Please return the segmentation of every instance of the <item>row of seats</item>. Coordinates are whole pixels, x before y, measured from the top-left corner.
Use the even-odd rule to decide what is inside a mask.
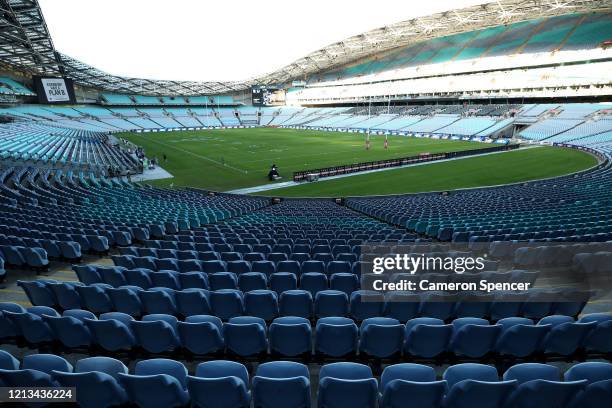
[[[184,272],[201,271],[209,273],[220,272],[233,272],[237,273],[256,272],[261,272],[268,275],[274,272],[291,272],[299,276],[301,273],[314,272],[331,274],[341,272],[349,273],[354,272],[360,275],[362,267],[368,265],[356,260],[352,253],[345,257],[332,258],[308,259],[300,260],[298,256],[290,260],[284,253],[271,253],[265,258],[260,253],[247,254],[244,260],[238,253],[232,252],[219,254],[215,252],[197,252],[197,258],[184,259],[144,257],[135,257],[131,255],[113,255],[112,259],[115,265],[129,269],[142,268],[153,270],[171,270]]]
[[[199,363],[192,376],[180,361],[160,358],[139,361],[131,374],[121,361],[108,357],[92,357],[78,360],[74,367],[62,357],[49,354],[28,355],[20,362],[7,352],[0,350],[0,382],[11,387],[37,386],[56,387],[75,387],[77,401],[81,407],[107,407],[129,403],[148,408],[162,408],[186,406],[247,408],[253,405],[259,408],[301,408],[311,406],[311,375],[307,366],[296,362],[286,361],[267,362],[259,365],[251,378],[245,366],[234,361],[216,360]],[[543,408],[581,407],[586,408],[602,407],[612,394],[612,363],[587,362],[574,365],[563,373],[555,366],[537,363],[516,364],[507,369],[501,377],[495,367],[474,363],[456,364],[448,367],[439,380],[432,367],[411,363],[396,364],[386,367],[378,381],[369,367],[360,363],[338,362],[324,365],[319,373],[316,395],[318,408],[391,408],[403,406],[424,407],[524,407],[537,406]]]
[[[224,289],[213,291],[197,288],[177,290],[166,287],[152,287],[145,290],[136,286],[113,287],[107,284],[96,284],[86,285],[76,282],[39,280],[30,282],[18,281],[33,305],[52,307],[62,310],[77,308],[85,308],[95,313],[117,311],[136,316],[148,313],[161,313],[185,316],[197,314],[213,314],[225,320],[246,313],[270,320],[279,315],[299,316],[306,318],[336,316],[347,316],[359,321],[372,317],[390,317],[405,321],[418,316],[431,317],[447,320],[456,317],[486,317],[493,321],[506,317],[520,316],[537,319],[553,314],[577,316],[587,302],[582,298],[573,298],[575,292],[555,291],[534,291],[527,293],[504,292],[492,297],[458,296],[440,292],[429,292],[421,294],[406,292],[391,292],[385,295],[377,292],[358,290],[348,294],[338,290],[324,289],[317,291],[314,297],[307,290],[288,290],[279,293],[265,289],[258,289],[247,292],[231,289]]]
[[[80,281],[87,284],[106,283],[114,287],[126,285],[138,286],[145,289],[152,287],[168,287],[173,289],[198,288],[215,290],[226,289],[239,289],[245,292],[252,290],[269,288],[278,293],[299,288],[310,291],[314,298],[318,291],[325,290],[329,288],[343,291],[348,294],[361,288],[373,288],[375,281],[397,283],[409,281],[416,285],[423,280],[437,284],[458,283],[477,283],[482,280],[493,283],[512,283],[529,284],[533,286],[538,276],[538,272],[517,270],[502,272],[489,272],[458,274],[441,273],[429,273],[414,275],[407,273],[401,273],[381,275],[371,274],[359,275],[365,266],[357,264],[352,267],[346,263],[330,264],[326,274],[319,271],[320,264],[311,264],[313,271],[302,273],[296,261],[283,261],[276,267],[268,261],[260,261],[251,266],[242,261],[233,261],[223,264],[218,261],[204,261],[213,263],[207,265],[208,272],[180,272],[164,269],[156,271],[146,268],[127,269],[121,266],[103,267],[92,265],[81,266],[77,264],[73,267]],[[417,285],[416,293],[424,290]]]
[[[307,253],[295,252],[288,255],[282,252],[248,252],[244,253],[236,252],[200,251],[161,249],[141,248],[128,247],[119,249],[124,254],[112,257],[115,264],[129,268],[142,267],[156,270],[160,269],[183,270],[192,265],[200,269],[213,264],[203,264],[199,266],[202,262],[216,261],[229,262],[243,262],[243,270],[251,271],[253,262],[271,261],[277,268],[282,261],[284,266],[297,262],[291,271],[298,274],[302,272],[346,272],[356,268],[355,262],[361,262],[360,266],[368,266],[370,273],[372,269],[372,260],[382,255],[371,253],[359,254],[360,247],[353,248],[354,252],[339,252],[334,254],[326,252],[317,253],[313,255]],[[498,261],[482,260],[483,266],[481,270],[493,271],[498,269]],[[471,253],[449,253],[434,253],[432,256],[443,258],[454,256],[472,256]],[[432,265],[429,269],[418,270],[414,272],[443,272],[443,268]],[[384,255],[391,256],[405,252],[392,252]],[[413,256],[429,256],[429,254],[417,254]],[[180,261],[202,261],[189,263]],[[342,263],[349,263],[344,267]],[[339,270],[342,266],[346,270]],[[412,256],[411,252],[406,255]]]
[[[46,270],[49,266],[49,262],[46,251],[43,248],[37,247],[32,248],[28,247],[10,246],[6,245],[0,245],[0,258],[4,260],[7,266],[23,267],[27,266],[28,267],[42,270]]]
[[[224,324],[219,317],[208,315],[190,315],[183,322],[168,314],[148,314],[137,320],[124,313],[116,312],[102,313],[98,319],[92,312],[80,309],[68,309],[60,316],[54,309],[44,306],[33,306],[26,310],[15,304],[3,304],[0,319],[4,337],[22,337],[30,344],[58,341],[68,348],[89,347],[96,344],[108,351],[127,350],[141,348],[150,353],[170,352],[182,348],[196,354],[232,353],[241,356],[251,356],[269,353],[285,356],[311,356],[313,349],[311,322],[303,317],[289,316],[273,318],[269,327],[263,318],[255,316],[241,316],[229,318]],[[470,317],[457,318],[447,325],[440,319],[424,317],[411,319],[405,325],[396,319],[385,317],[366,318],[359,326],[351,319],[343,317],[323,317],[318,320],[315,327],[314,353],[338,358],[358,354],[379,359],[399,357],[403,353],[407,356],[431,358],[447,353],[457,356],[480,358],[492,354],[522,358],[537,354],[571,356],[580,349],[593,353],[612,353],[612,315],[594,314],[587,315],[576,322],[569,316],[554,315],[543,318],[535,325],[531,319],[516,317],[505,318],[492,325],[485,319]]]

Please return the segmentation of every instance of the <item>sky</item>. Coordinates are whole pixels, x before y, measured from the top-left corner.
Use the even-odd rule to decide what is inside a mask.
[[[44,15],[56,49],[61,52],[111,74],[152,79],[210,81],[224,81],[241,80],[271,72],[327,45],[372,29],[401,21],[442,11],[484,3],[488,0],[294,0],[38,0]]]

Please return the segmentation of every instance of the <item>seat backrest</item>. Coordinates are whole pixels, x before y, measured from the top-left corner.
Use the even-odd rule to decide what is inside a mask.
[[[432,367],[420,364],[408,363],[401,363],[388,366],[383,371],[380,382],[380,389],[383,390],[389,382],[396,380],[400,380],[418,382],[432,382],[436,380],[436,375],[435,371]]]
[[[75,368],[75,372],[80,373],[95,371],[102,372],[111,376],[116,379],[118,378],[117,373],[128,373],[128,369],[121,361],[108,357],[90,357],[77,360]]]
[[[520,364],[517,364],[507,369],[503,376],[503,380],[516,380],[519,385],[528,381],[539,379],[551,381],[559,381],[561,376],[560,371],[557,367],[548,364],[532,363],[524,363]]]
[[[368,379],[373,377],[372,372],[369,366],[363,364],[348,362],[340,362],[336,363],[325,364],[321,369],[319,376],[320,380],[327,377],[337,378],[338,379],[353,380]]]
[[[612,379],[612,363],[606,362],[584,362],[576,364],[566,371],[564,375],[565,381],[576,381],[586,379],[589,384],[600,381]]]
[[[285,378],[298,377],[300,376],[309,379],[310,377],[308,369],[306,365],[295,362],[287,361],[272,361],[274,362],[269,362],[258,365],[256,373],[257,376],[272,378]]]
[[[487,365],[475,363],[463,363],[451,366],[447,368],[443,375],[443,379],[447,381],[449,389],[455,384],[461,381],[470,379],[479,381],[492,382],[498,381],[499,377],[497,371],[494,367]]]
[[[175,360],[160,358],[154,358],[156,359],[143,360],[138,362],[135,367],[134,372],[137,375],[148,375],[165,374],[173,377],[177,379],[184,388],[186,384],[187,370],[183,364]]]
[[[247,388],[249,387],[249,375],[245,366],[237,362],[225,360],[215,360],[198,364],[195,374],[197,377],[208,378],[216,378],[232,376],[236,377],[242,380]]]
[[[49,374],[54,370],[58,371],[69,372],[73,371],[73,366],[63,358],[52,354],[33,354],[24,357],[22,363],[22,369],[30,369],[40,371]]]

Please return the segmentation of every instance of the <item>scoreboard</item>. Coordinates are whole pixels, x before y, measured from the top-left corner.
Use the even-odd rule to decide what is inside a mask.
[[[34,88],[38,97],[39,103],[50,104],[72,104],[76,103],[73,83],[72,79],[60,77],[49,77],[33,76],[33,80]]]
[[[256,86],[251,89],[252,101],[253,106],[274,106],[285,105],[285,90],[277,87],[260,86]]]

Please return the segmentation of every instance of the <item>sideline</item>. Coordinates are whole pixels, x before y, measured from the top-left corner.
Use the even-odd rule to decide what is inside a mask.
[[[502,153],[506,153],[509,151],[498,151],[476,155],[466,156],[454,158],[418,163],[409,164],[401,166],[369,170],[358,172],[327,177],[318,180],[316,183],[324,182],[330,180],[372,173],[418,166],[427,165],[451,161],[473,158]],[[308,183],[309,182],[304,182],[300,183],[292,181],[287,181],[287,182],[268,184],[228,191],[225,193],[236,194],[249,194],[282,188],[296,186]],[[522,147],[514,151],[543,147],[540,145],[529,145]]]

